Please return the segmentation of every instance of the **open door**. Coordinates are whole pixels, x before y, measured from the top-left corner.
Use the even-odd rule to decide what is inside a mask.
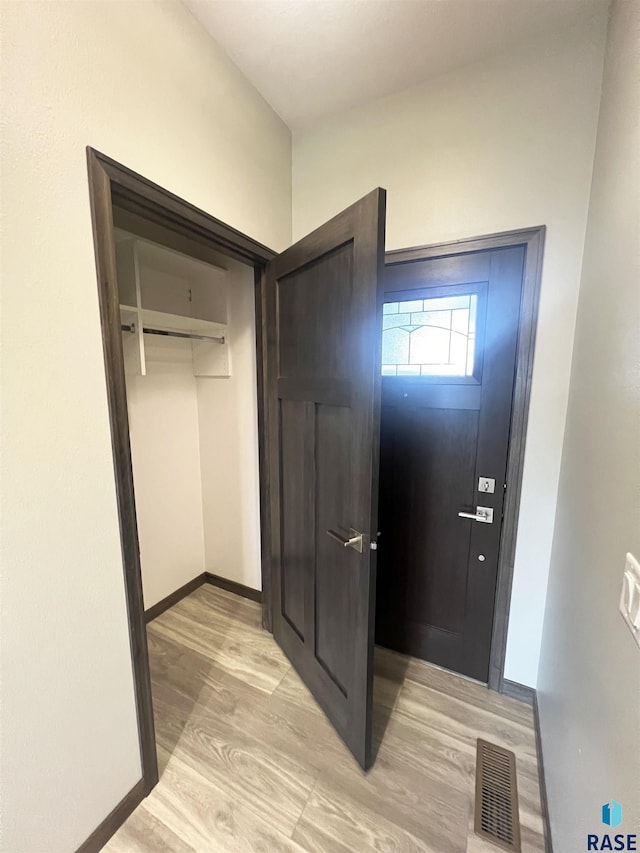
[[[274,259],[266,269],[266,295],[268,383],[268,423],[274,636],[361,766],[366,769],[372,760],[372,709],[379,432],[381,320],[384,258],[385,190],[377,189]]]

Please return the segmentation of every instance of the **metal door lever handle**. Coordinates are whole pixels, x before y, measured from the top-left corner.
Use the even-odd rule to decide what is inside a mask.
[[[459,512],[457,516],[483,523],[493,523],[493,508],[487,507],[482,507],[478,506],[475,513],[465,512]]]
[[[349,536],[346,538],[336,531],[329,529],[326,533],[345,548],[350,547],[362,554],[363,548],[363,534],[359,533],[353,529],[349,529]]]

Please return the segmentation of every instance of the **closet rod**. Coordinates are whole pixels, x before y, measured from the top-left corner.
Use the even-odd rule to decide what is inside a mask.
[[[143,327],[142,332],[146,334],[175,337],[184,339],[205,341],[212,343],[225,344],[225,337],[217,337],[167,330],[156,329],[148,327]],[[121,331],[136,332],[135,324],[121,324]]]

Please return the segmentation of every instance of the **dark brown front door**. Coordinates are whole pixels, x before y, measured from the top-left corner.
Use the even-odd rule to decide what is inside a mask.
[[[268,377],[270,468],[274,475],[270,488],[273,583],[273,623],[275,637],[359,763],[366,768],[371,762],[371,735],[375,591],[375,551],[370,549],[371,535],[377,531],[377,501],[380,383],[379,359],[383,272],[385,191],[376,190],[277,257],[267,269]]]
[[[376,637],[378,643],[487,682],[504,496],[525,248],[516,247],[393,265],[386,267],[383,325],[378,594]]]

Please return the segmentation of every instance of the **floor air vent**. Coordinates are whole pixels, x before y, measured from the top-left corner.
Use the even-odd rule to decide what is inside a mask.
[[[516,773],[515,756],[513,752],[478,738],[477,744],[475,818],[474,828],[476,833],[504,850],[520,852],[521,848]]]

